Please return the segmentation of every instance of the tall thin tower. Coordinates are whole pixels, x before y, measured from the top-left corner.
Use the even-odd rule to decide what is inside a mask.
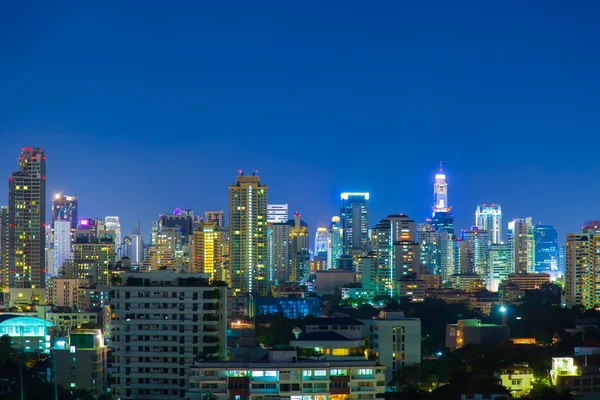
[[[19,170],[13,173],[9,180],[9,205],[8,216],[9,228],[8,232],[9,262],[9,288],[45,288],[45,226],[46,166],[46,159],[43,149],[27,147],[22,150],[19,160]]]
[[[434,190],[434,204],[433,209],[434,213],[439,212],[443,212],[447,213],[451,211],[448,201],[448,185],[446,181],[446,176],[443,172],[442,167],[442,161],[440,161],[440,168],[439,173],[435,175]]]
[[[235,295],[246,294],[255,294],[266,295],[270,284],[268,277],[267,258],[268,254],[267,235],[267,185],[261,184],[258,176],[254,173],[250,176],[245,176],[242,171],[237,177],[235,182],[229,188],[229,212],[231,287]]]

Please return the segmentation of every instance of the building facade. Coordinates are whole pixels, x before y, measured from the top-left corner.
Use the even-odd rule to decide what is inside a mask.
[[[369,193],[341,193],[341,199],[342,203],[341,208],[341,226],[343,230],[342,251],[343,255],[351,254],[351,250],[356,250],[366,254],[369,250],[368,217],[368,209]]]
[[[26,147],[22,150],[19,160],[19,171],[13,172],[9,180],[8,234],[9,266],[9,287],[14,288],[45,288],[45,247],[46,195],[46,156],[41,148]]]
[[[503,236],[502,227],[502,210],[500,204],[493,204],[489,205],[483,204],[478,204],[475,213],[475,225],[481,230],[486,230],[490,232],[490,244],[501,244]]]
[[[533,229],[534,238],[535,264],[534,269],[536,273],[549,273],[556,276],[558,273],[559,253],[558,238],[556,230],[553,225],[546,225],[536,224]]]
[[[183,398],[188,387],[189,368],[197,360],[224,359],[226,355],[227,319],[227,287],[210,286],[208,275],[179,273],[167,270],[159,270],[146,273],[123,273],[123,286],[114,286],[115,296],[110,300],[114,310],[112,325],[113,337],[112,345],[114,353],[115,383],[112,389],[113,396],[122,400],[137,399],[179,400]]]
[[[254,294],[265,295],[270,285],[268,280],[267,213],[267,196],[268,192],[267,185],[261,183],[257,175],[246,176],[242,174],[236,177],[236,182],[229,187],[229,214],[231,286],[235,294]]]
[[[223,268],[223,264],[221,247],[222,241],[222,232],[218,228],[217,222],[200,222],[194,232],[192,242],[192,252],[190,272],[199,273],[204,273],[209,275],[211,279],[222,281],[225,280]]]
[[[328,233],[327,263],[327,269],[333,269],[338,267],[338,259],[342,254],[342,236],[343,234],[340,223],[340,216],[333,216],[331,224]]]
[[[288,204],[267,204],[267,223],[284,223],[288,221],[289,217],[288,208]]]
[[[70,229],[77,230],[78,218],[78,200],[76,196],[66,195],[58,193],[60,194],[55,194],[52,203],[52,222],[57,221],[69,221],[71,224]]]
[[[65,261],[66,261],[72,258],[72,240],[73,236],[71,231],[72,221],[60,220],[56,220],[53,222],[54,238],[53,254],[54,260],[54,276],[58,275]]]
[[[512,271],[515,273],[534,273],[535,265],[535,246],[532,221],[531,217],[521,219],[515,219],[508,224],[508,232],[507,241],[511,249],[511,259]]]

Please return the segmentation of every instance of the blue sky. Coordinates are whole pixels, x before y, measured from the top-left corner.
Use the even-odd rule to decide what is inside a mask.
[[[598,218],[600,164],[595,158],[598,145],[600,70],[598,7],[597,2],[389,2],[178,2],[41,2],[33,7],[19,1],[0,4],[0,176],[8,177],[17,165],[19,150],[26,146],[42,146],[47,152],[49,194],[58,190],[80,196],[80,216],[120,215],[125,233],[140,219],[147,233],[155,216],[181,206],[201,213],[209,209],[227,209],[227,188],[239,170],[256,171],[269,186],[271,202],[288,202],[314,229],[339,211],[340,191],[371,191],[371,226],[388,214],[402,212],[421,222],[431,212],[433,175],[443,159],[450,186],[450,199],[459,229],[472,225],[476,203],[502,203],[506,218],[532,216],[535,221],[556,225],[560,234],[579,230],[583,220]],[[0,186],[0,204],[7,203],[7,185]]]

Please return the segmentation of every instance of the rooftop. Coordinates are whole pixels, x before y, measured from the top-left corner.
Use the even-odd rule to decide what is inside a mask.
[[[336,317],[332,318],[320,317],[307,322],[305,326],[320,326],[343,325],[363,325],[365,324],[355,319],[350,318]]]

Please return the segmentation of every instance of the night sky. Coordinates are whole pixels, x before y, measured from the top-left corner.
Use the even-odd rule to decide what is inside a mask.
[[[120,215],[124,234],[140,219],[145,234],[158,214],[170,212],[176,207],[191,208],[199,214],[211,209],[227,209],[228,185],[234,182],[238,170],[258,170],[261,180],[269,186],[269,202],[287,202],[314,229],[339,212],[340,191],[371,191],[370,226],[390,213],[405,213],[420,222],[431,214],[433,177],[442,159],[449,179],[449,198],[459,229],[473,224],[476,203],[502,203],[505,218],[533,216],[534,221],[556,225],[560,233],[579,231],[583,220],[599,218],[600,70],[598,2],[515,1],[499,2],[318,2],[80,2],[40,2],[35,5],[7,0],[0,5],[0,180],[0,204],[7,204],[7,181],[23,146],[42,146],[47,152],[48,198],[55,190],[79,196],[80,217]]]

